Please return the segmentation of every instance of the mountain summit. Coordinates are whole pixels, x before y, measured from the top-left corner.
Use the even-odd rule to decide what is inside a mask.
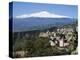
[[[25,14],[17,16],[15,17],[18,18],[26,18],[33,17],[46,18],[70,18],[67,16],[59,15],[45,11],[40,11],[42,12],[37,12],[29,14]]]

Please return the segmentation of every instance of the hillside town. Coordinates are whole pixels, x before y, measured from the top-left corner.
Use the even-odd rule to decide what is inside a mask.
[[[59,45],[57,46],[64,48],[64,47],[68,47],[70,45],[69,41],[73,40],[71,39],[76,40],[76,39],[73,35],[74,31],[73,28],[60,28],[62,29],[57,29],[57,31],[56,32],[52,32],[46,31],[46,33],[42,32],[39,34],[39,37],[45,37],[46,39],[46,37],[50,38],[49,41],[51,46]],[[77,29],[76,28],[76,30],[77,30]]]
[[[77,54],[77,43],[78,42],[77,39],[78,39],[77,33],[78,34],[77,31],[78,29],[76,28],[76,29],[74,29],[70,27],[70,28],[58,28],[54,31],[54,29],[51,31],[50,30],[42,31],[42,32],[38,32],[33,34],[33,32],[30,34],[29,33],[25,33],[23,38],[25,37],[25,38],[28,38],[29,37],[30,39],[34,39],[36,37],[37,37],[36,40],[32,40],[32,42],[29,42],[32,43],[33,41],[34,47],[32,46],[32,48],[29,48],[32,49],[33,48],[34,49],[35,46],[37,46],[38,45],[38,43],[41,43],[42,44],[44,42],[44,44],[42,46],[46,47],[44,45],[47,44],[51,47],[52,47],[52,49],[57,49],[58,51],[63,51],[64,50],[68,52],[69,51],[69,49],[72,49],[71,51],[73,51],[73,52],[70,52],[70,55],[71,53]],[[19,51],[13,52],[13,56],[17,55],[16,56],[25,57],[25,53],[27,56],[28,57],[29,51],[31,51],[29,50],[29,51],[27,50],[24,51],[24,50],[18,50]],[[38,41],[37,45],[34,44],[35,42]],[[19,48],[22,46],[23,49],[23,46],[22,45]],[[39,41],[39,39],[42,39]],[[24,43],[24,42],[21,42],[21,43]],[[18,36],[20,35],[18,34]],[[25,41],[27,41],[26,39]],[[45,49],[47,49],[47,47]],[[64,53],[65,55],[66,53]],[[53,53],[52,55],[54,55]],[[43,41],[43,42],[40,41]],[[47,40],[47,43],[46,43]],[[28,44],[30,46],[30,45]],[[40,48],[38,47],[38,48]],[[54,52],[54,50],[53,51]],[[74,51],[76,51],[74,52]],[[58,53],[58,54],[60,54]],[[38,34],[37,34],[38,33]],[[21,35],[21,34],[20,34]],[[21,36],[20,36],[21,37]],[[30,37],[29,36],[30,36]],[[19,42],[18,43],[19,43]],[[49,44],[48,43],[49,43]],[[37,48],[37,47],[36,48]],[[26,48],[27,49],[27,48]],[[51,49],[51,48],[50,48]],[[51,53],[51,52],[50,52]],[[63,54],[63,53],[62,53]]]

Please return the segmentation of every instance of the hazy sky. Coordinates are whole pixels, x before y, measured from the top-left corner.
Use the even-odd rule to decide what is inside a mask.
[[[57,14],[71,17],[76,18],[77,18],[78,14],[78,7],[75,5],[65,5],[51,4],[43,4],[39,3],[38,5],[38,3],[34,3],[22,2],[14,2],[13,5],[13,17],[25,14],[35,13],[34,12],[46,11]]]

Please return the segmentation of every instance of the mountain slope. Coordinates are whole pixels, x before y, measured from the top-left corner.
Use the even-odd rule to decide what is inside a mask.
[[[67,16],[65,16],[52,13],[45,11],[39,11],[41,12],[37,12],[29,14],[25,14],[17,16],[15,17],[18,18],[26,18],[33,17],[46,18],[70,18]]]
[[[24,31],[35,30],[44,29],[55,26],[62,26],[68,24],[72,24],[75,20],[76,19],[64,18],[40,18],[36,17],[38,18],[34,17],[35,18],[31,17],[29,18],[17,19],[13,19],[13,31]]]

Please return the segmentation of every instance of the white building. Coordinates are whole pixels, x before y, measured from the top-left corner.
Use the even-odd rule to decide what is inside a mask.
[[[49,36],[48,33],[41,32],[39,35],[39,37],[48,37]]]
[[[51,40],[49,40],[49,42],[51,46],[55,46],[56,45],[55,42],[54,42]]]

